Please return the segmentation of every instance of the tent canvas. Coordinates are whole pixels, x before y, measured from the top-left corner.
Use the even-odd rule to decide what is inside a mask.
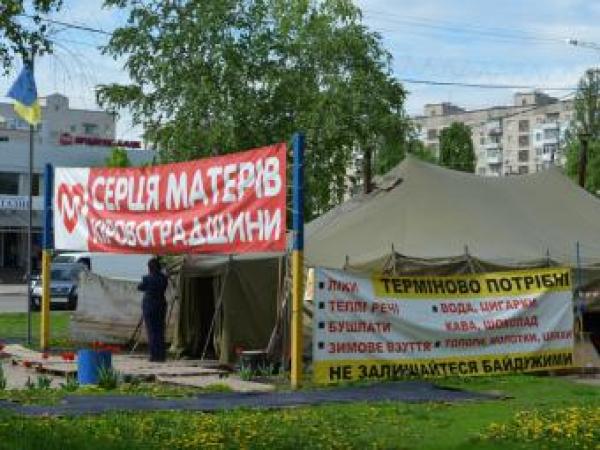
[[[237,358],[236,352],[242,350],[266,350],[275,324],[282,294],[283,256],[268,255],[219,257],[196,255],[171,258],[168,267],[179,307],[179,313],[171,347],[179,353],[190,356],[215,356],[223,363],[233,363]]]
[[[600,200],[579,187],[555,168],[533,174],[514,177],[486,177],[455,171],[407,157],[401,164],[375,182],[376,186],[372,192],[354,198],[333,209],[307,225],[305,255],[308,266],[322,266],[335,268],[372,263],[395,252],[424,260],[432,260],[468,254],[489,264],[523,267],[539,264],[540,260],[550,259],[557,264],[577,267],[576,242],[581,246],[581,267],[600,268]]]
[[[283,275],[283,256],[269,255],[227,257],[191,255],[167,257],[167,268],[170,281],[167,296],[169,307],[166,339],[171,345],[171,351],[181,356],[215,358],[224,364],[233,363],[237,358],[236,349],[256,350],[267,348],[275,324],[282,293],[281,282]],[[141,294],[136,288],[140,280],[120,280],[87,272],[82,276],[79,291],[79,304],[72,321],[72,337],[81,342],[99,340],[105,342],[125,342],[130,339],[141,316]],[[146,343],[145,333],[143,329],[138,342]]]

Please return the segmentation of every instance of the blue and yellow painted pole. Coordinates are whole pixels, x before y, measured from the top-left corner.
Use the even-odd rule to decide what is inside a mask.
[[[50,278],[51,252],[53,247],[52,222],[53,169],[50,164],[46,164],[44,172],[44,198],[43,221],[42,264],[42,292],[40,330],[40,349],[47,350],[49,346],[50,330]]]
[[[293,228],[292,278],[291,360],[291,382],[292,388],[299,388],[302,382],[303,366],[303,279],[304,223],[304,155],[305,139],[303,133],[295,133],[293,137],[293,168],[292,172],[293,178],[292,216]]]

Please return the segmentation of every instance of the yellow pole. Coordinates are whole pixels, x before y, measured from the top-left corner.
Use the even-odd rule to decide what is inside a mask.
[[[42,351],[47,350],[49,346],[50,328],[50,269],[51,259],[50,250],[44,249],[42,253],[42,297],[40,311],[41,316],[40,325],[40,347]]]
[[[293,388],[299,388],[302,382],[302,373],[303,369],[302,365],[303,349],[303,252],[299,250],[294,250],[292,254],[292,309],[291,344],[292,348],[291,357],[291,384]]]

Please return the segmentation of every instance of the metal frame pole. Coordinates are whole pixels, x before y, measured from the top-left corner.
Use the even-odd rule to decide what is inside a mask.
[[[49,346],[50,334],[50,278],[51,252],[53,247],[52,224],[53,217],[52,212],[53,182],[53,168],[50,164],[46,164],[44,171],[44,198],[43,221],[43,242],[42,265],[42,296],[41,309],[40,332],[40,349],[47,350]]]
[[[32,196],[33,171],[34,153],[34,138],[35,126],[30,123],[29,130],[29,145],[28,178],[28,220],[27,243],[27,254],[26,269],[27,273],[26,277],[27,287],[27,309],[28,313],[27,318],[27,341],[28,345],[32,345],[32,313],[31,309],[32,295],[31,287],[32,277],[32,266],[31,262],[32,258]],[[30,65],[32,74],[34,74],[34,62],[36,50],[34,46],[31,51],[31,55],[29,61],[25,63]]]
[[[305,139],[303,133],[295,133],[293,137],[293,193],[292,204],[293,238],[292,267],[292,292],[291,349],[291,384],[293,388],[299,388],[302,382],[303,366],[303,280],[303,269],[304,263],[303,259],[304,241],[304,155]]]
[[[27,298],[28,306],[27,304],[28,317],[27,342],[30,346],[32,342],[32,313],[31,308],[32,294],[31,290],[32,272],[32,196],[33,165],[34,145],[34,125],[30,125],[29,134],[29,157],[28,180],[28,220],[27,243],[27,259],[26,264],[27,278],[27,290],[28,294]]]

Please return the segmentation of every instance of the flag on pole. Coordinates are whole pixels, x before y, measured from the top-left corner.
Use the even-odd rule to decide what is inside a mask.
[[[41,108],[38,99],[37,90],[32,69],[29,64],[25,64],[20,74],[8,92],[7,96],[15,100],[14,109],[17,114],[31,125],[37,125],[41,120]]]

